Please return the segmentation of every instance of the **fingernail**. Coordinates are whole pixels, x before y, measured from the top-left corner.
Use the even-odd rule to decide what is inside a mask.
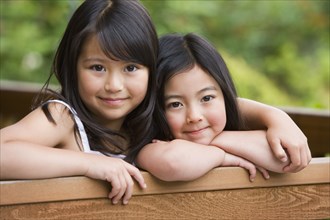
[[[287,161],[287,157],[285,157],[281,158],[282,163],[283,162],[286,162]]]
[[[123,202],[124,205],[128,204],[128,201],[126,200],[124,201]]]
[[[112,201],[113,204],[117,204],[119,202],[117,201]]]

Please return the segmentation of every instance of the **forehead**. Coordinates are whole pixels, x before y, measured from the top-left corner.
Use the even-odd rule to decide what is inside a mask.
[[[91,56],[94,55],[104,55],[104,53],[101,48],[98,40],[96,36],[94,35],[92,35],[86,39],[83,44],[81,50],[80,56],[85,57]]]
[[[192,69],[176,74],[169,79],[166,83],[165,88],[165,93],[167,92],[178,91],[186,92],[194,90],[198,90],[198,91],[211,86],[217,88],[215,89],[220,89],[220,88],[217,82],[209,73],[205,71],[197,65],[195,65]]]

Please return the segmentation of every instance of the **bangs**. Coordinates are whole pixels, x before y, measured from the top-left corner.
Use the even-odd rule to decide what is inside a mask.
[[[149,26],[141,27],[141,22],[136,21],[139,18],[134,18],[120,14],[108,13],[109,16],[100,18],[96,28],[96,35],[99,41],[101,47],[104,53],[110,58],[114,60],[123,60],[137,63],[145,66],[150,67],[154,61],[152,58],[155,54],[154,44],[154,40],[150,35],[150,31],[146,30]]]
[[[195,58],[193,57],[191,53],[185,52],[184,52],[180,54],[176,54],[173,58],[172,62],[168,62],[166,66],[160,66],[160,69],[165,72],[167,76],[165,80],[166,81],[170,80],[174,76],[179,74],[190,70],[194,68],[195,65],[199,65],[196,62]]]
[[[196,65],[195,60],[191,60],[186,60],[186,62],[180,62],[182,63],[176,62],[177,64],[176,66],[172,66],[172,67],[169,71],[168,77],[167,77],[166,81],[170,80],[173,77],[184,72],[190,71]]]
[[[142,63],[140,59],[138,61],[138,56],[135,54],[130,42],[128,41],[131,39],[124,39],[120,36],[116,35],[114,32],[108,31],[111,33],[103,33],[107,31],[102,31],[97,34],[97,37],[100,45],[105,55],[109,57],[110,59],[118,61],[119,60],[130,61],[145,65],[146,64]]]

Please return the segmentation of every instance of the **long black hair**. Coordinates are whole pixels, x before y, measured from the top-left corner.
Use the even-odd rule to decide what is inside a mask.
[[[155,76],[156,62],[158,51],[158,40],[155,28],[148,13],[141,3],[137,0],[85,0],[75,12],[71,18],[61,40],[54,59],[50,76],[42,90],[42,94],[49,90],[48,87],[51,77],[55,75],[61,86],[61,91],[57,92],[51,91],[56,98],[62,99],[75,109],[79,117],[82,121],[85,127],[91,147],[91,149],[116,154],[123,153],[127,154],[126,160],[132,162],[139,151],[143,146],[150,142],[154,135],[152,116],[155,104]],[[149,76],[148,87],[146,96],[140,105],[128,115],[123,123],[125,134],[121,134],[97,124],[89,110],[84,104],[79,94],[77,81],[77,62],[83,46],[87,39],[92,35],[96,36],[103,51],[110,58],[118,60],[123,60],[137,63],[147,67],[149,71]],[[127,151],[119,144],[118,137],[124,138],[128,137],[129,146]],[[50,114],[47,106],[43,106],[43,110],[50,121],[54,122]]]
[[[156,79],[157,83],[157,102],[155,112],[155,117],[158,127],[158,131],[157,138],[164,140],[170,140],[174,138],[171,133],[165,116],[164,95],[164,91],[165,85],[169,79],[175,75],[191,69],[196,65],[197,65],[216,80],[220,87],[224,96],[226,112],[227,122],[225,126],[225,130],[238,130],[242,128],[243,124],[238,110],[237,99],[237,93],[228,69],[223,59],[215,47],[202,37],[192,33],[186,35],[174,34],[163,35],[160,39],[159,54],[157,64],[157,75]]]

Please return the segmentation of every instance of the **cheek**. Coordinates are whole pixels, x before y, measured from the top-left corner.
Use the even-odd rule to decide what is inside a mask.
[[[79,80],[78,78],[78,90],[81,97],[82,98],[86,97],[87,98],[88,96],[95,95],[95,93],[99,90],[100,86],[96,80],[93,80],[84,78],[80,78]]]
[[[226,124],[227,119],[226,118],[226,111],[224,106],[220,107],[220,105],[217,109],[213,109],[213,110],[209,112],[208,119],[209,123],[210,123],[216,128],[217,132],[222,132]]]
[[[180,133],[182,126],[183,126],[182,117],[176,114],[172,114],[166,113],[166,116],[168,124],[170,128],[171,132],[174,136],[175,138],[179,138],[178,134]]]
[[[147,76],[142,76],[138,78],[132,79],[127,80],[127,84],[126,84],[130,91],[130,94],[140,101],[142,102],[142,101],[145,97],[147,93],[148,87],[148,76],[146,75]]]
[[[101,85],[100,79],[94,78],[89,74],[84,71],[80,71],[80,73],[78,68],[78,87],[79,93],[81,96],[82,97],[85,95],[90,95],[97,91],[100,87]]]

